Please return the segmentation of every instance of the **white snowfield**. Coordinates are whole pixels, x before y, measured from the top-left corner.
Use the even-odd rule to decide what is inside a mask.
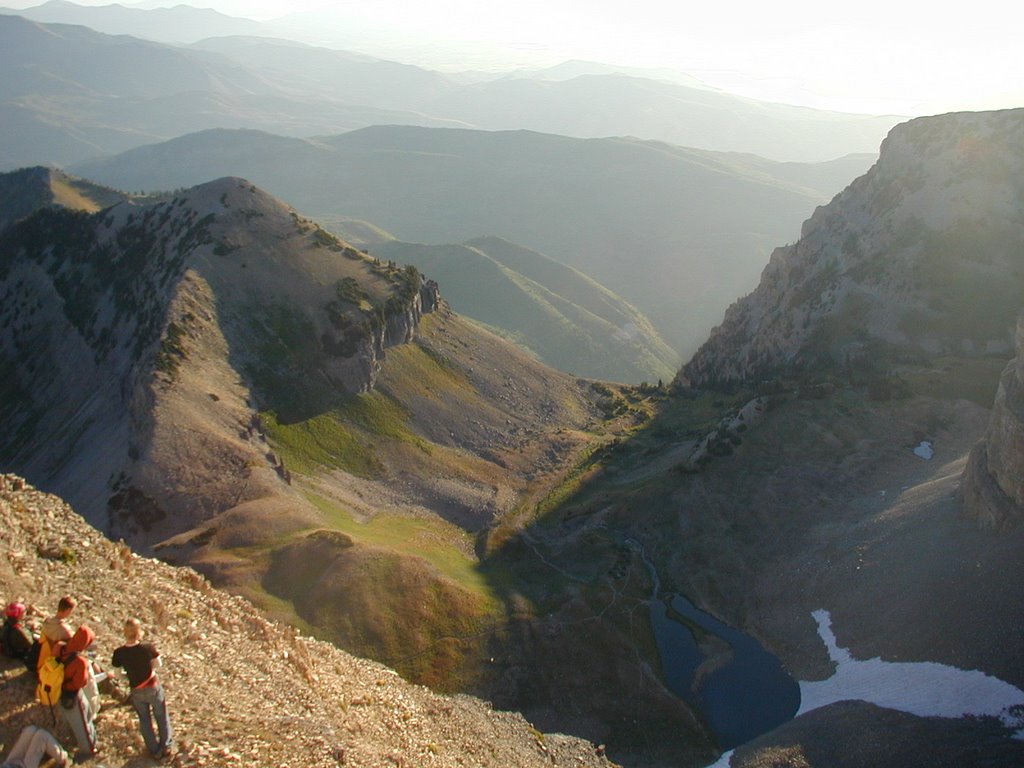
[[[811,614],[818,624],[818,632],[836,666],[835,675],[823,681],[800,682],[801,700],[799,715],[835,702],[847,700],[861,700],[875,705],[924,717],[962,718],[968,716],[987,716],[999,718],[1007,727],[1018,729],[1018,738],[1024,734],[1024,711],[1014,711],[1014,707],[1024,709],[1024,692],[1010,684],[979,671],[967,670],[932,662],[887,662],[877,657],[863,661],[854,660],[847,649],[840,648],[831,627],[831,616],[827,610],[817,610]]]
[[[922,441],[918,446],[913,449],[914,454],[925,460],[930,460],[934,454],[934,450],[932,442],[928,441]]]
[[[832,630],[830,612],[822,609],[812,613],[829,656],[836,665],[836,671],[830,678],[820,681],[800,681],[801,703],[797,716],[839,701],[861,700],[881,707],[925,717],[960,718],[971,716],[987,716],[997,718],[1008,727],[1016,729],[1016,738],[1024,739],[1024,691],[1008,683],[979,671],[967,670],[932,662],[887,662],[877,657],[863,661],[854,660],[848,650],[840,647]],[[707,768],[729,768],[733,751],[729,751]]]

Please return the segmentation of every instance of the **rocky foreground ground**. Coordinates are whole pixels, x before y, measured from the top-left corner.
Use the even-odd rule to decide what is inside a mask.
[[[120,628],[126,617],[138,616],[165,658],[162,673],[178,747],[168,764],[182,768],[198,766],[276,766],[280,768],[355,766],[492,766],[496,767],[569,766],[573,768],[611,766],[602,748],[571,737],[540,733],[518,714],[494,711],[485,702],[466,696],[444,696],[406,682],[385,666],[352,656],[283,625],[267,621],[248,601],[215,590],[196,572],[138,556],[123,545],[107,540],[57,497],[37,491],[15,475],[0,475],[0,599],[22,599],[43,614],[53,611],[61,594],[73,594],[80,600],[73,622],[89,624],[97,633],[97,660],[107,666],[112,651],[121,641]],[[139,768],[154,764],[145,752],[133,710],[114,691],[104,694],[97,722],[102,751],[86,765]],[[49,713],[33,701],[34,684],[18,663],[0,661],[0,740],[5,755],[23,726],[30,723],[53,728]],[[72,736],[62,724],[54,730],[63,743],[73,751]]]

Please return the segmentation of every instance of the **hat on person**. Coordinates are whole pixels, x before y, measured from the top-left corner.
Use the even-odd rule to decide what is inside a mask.
[[[25,614],[26,608],[21,602],[12,602],[7,607],[5,613],[6,617],[21,619]]]

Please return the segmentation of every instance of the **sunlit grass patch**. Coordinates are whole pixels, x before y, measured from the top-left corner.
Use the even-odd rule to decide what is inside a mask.
[[[307,498],[323,513],[327,526],[346,534],[357,543],[389,550],[400,554],[417,556],[428,562],[441,574],[491,603],[496,599],[489,582],[481,572],[477,560],[466,553],[472,550],[472,536],[462,529],[437,518],[424,518],[385,514],[379,514],[367,522],[358,522],[338,504],[316,494],[308,493]]]
[[[386,367],[381,379],[386,381],[388,389],[402,394],[403,398],[413,396],[436,398],[443,394],[449,396],[455,391],[464,395],[473,391],[472,386],[458,363],[447,357],[424,345],[413,343],[393,347],[388,350]]]
[[[340,469],[360,477],[375,478],[382,476],[384,467],[378,456],[377,447],[381,440],[388,439],[410,444],[429,454],[431,450],[430,444],[407,427],[408,413],[393,399],[378,391],[356,395],[331,410],[303,420],[290,423],[281,420],[275,411],[261,413],[261,419],[272,445],[281,452],[287,466],[291,471],[309,475],[325,470]]]
[[[51,183],[51,187],[54,197],[54,202],[59,205],[76,210],[81,210],[91,213],[98,211],[102,208],[99,202],[88,197],[74,187],[70,181],[55,177]]]
[[[354,475],[367,478],[379,475],[382,467],[371,446],[333,412],[328,412],[302,421],[289,424],[281,423],[275,412],[263,412],[260,417],[272,445],[281,453],[286,465],[291,471],[308,475],[327,469],[342,469]]]

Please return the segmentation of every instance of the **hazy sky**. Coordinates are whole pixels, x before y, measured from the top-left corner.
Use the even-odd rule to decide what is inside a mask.
[[[956,4],[895,0],[857,0],[847,3],[800,0],[706,2],[699,4],[674,0],[513,0],[341,0],[333,3],[314,0],[198,0],[188,3],[234,15],[265,19],[297,11],[318,9],[330,12],[341,30],[363,23],[408,41],[413,35],[440,42],[483,43],[503,47],[507,63],[537,58],[549,62],[567,58],[584,58],[618,64],[682,69],[711,84],[754,97],[850,111],[915,115],[963,109],[989,109],[1024,106],[1024,59],[1019,52],[1024,24],[1024,3],[984,0]],[[30,0],[0,0],[0,6],[21,7],[39,4]],[[105,0],[75,0],[84,5],[106,5]],[[181,0],[155,1],[146,5],[173,5]]]

